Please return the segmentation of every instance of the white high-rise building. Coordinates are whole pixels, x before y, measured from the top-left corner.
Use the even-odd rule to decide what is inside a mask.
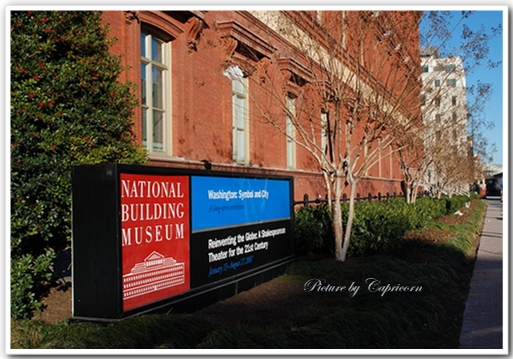
[[[426,49],[421,52],[421,63],[423,68],[422,77],[423,85],[421,93],[422,109],[424,123],[429,130],[434,131],[434,136],[427,136],[437,138],[436,131],[443,131],[438,136],[446,135],[453,139],[453,143],[458,145],[458,147],[465,145],[461,150],[466,150],[467,136],[467,112],[466,89],[466,79],[461,57],[456,57],[440,58],[437,50]]]
[[[421,105],[423,120],[426,127],[425,138],[425,147],[428,154],[434,154],[433,158],[445,156],[452,154],[457,155],[465,155],[469,149],[469,144],[467,134],[467,120],[466,79],[462,59],[458,57],[451,57],[441,58],[438,49],[429,47],[421,51],[422,76]],[[426,180],[429,185],[439,181],[440,173],[437,173],[436,161],[429,168]]]

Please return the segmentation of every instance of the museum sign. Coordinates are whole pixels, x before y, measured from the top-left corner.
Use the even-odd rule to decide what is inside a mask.
[[[293,183],[291,177],[261,176],[237,173],[112,164],[76,166],[73,170],[73,193],[72,210],[73,226],[72,249],[73,319],[116,320],[149,311],[177,309],[193,310],[201,297],[203,303],[225,297],[269,279],[293,257]]]

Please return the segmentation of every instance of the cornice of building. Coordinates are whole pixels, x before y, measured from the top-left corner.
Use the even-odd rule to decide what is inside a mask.
[[[271,30],[281,41],[286,40],[295,49],[299,49],[303,48],[307,50],[311,49],[310,53],[306,54],[316,62],[321,63],[321,59],[334,58],[334,56],[329,54],[329,49],[316,39],[304,27],[294,21],[300,14],[283,11],[266,11],[250,10],[248,13]],[[340,70],[341,77],[347,79],[349,87],[366,93],[371,97],[375,97],[377,92],[382,99],[380,101],[383,105],[386,111],[393,109],[400,108],[398,115],[400,121],[404,122],[406,116],[410,117],[414,117],[405,105],[394,106],[388,99],[393,97],[392,93],[387,89],[368,71],[363,67],[358,65],[358,60],[351,56],[348,51],[343,51],[335,62],[335,66]]]

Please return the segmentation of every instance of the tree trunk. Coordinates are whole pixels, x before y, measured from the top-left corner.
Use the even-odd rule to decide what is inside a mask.
[[[419,187],[414,185],[414,180],[411,180],[407,185],[407,203],[412,204],[414,204],[416,201],[417,193],[417,188]]]
[[[338,176],[335,179],[335,194],[331,208],[333,228],[334,232],[335,246],[335,259],[339,261],[344,261],[345,257],[342,252],[343,229],[343,225],[341,203],[341,198],[342,192],[341,183],[342,179]]]
[[[327,192],[326,197],[327,195],[327,202],[330,209],[332,208],[332,186],[330,176],[324,170],[323,175]]]
[[[410,187],[409,183],[406,183],[405,188],[405,197],[407,204],[412,203],[411,200],[411,194]]]
[[[419,186],[417,185],[418,186],[413,186],[412,193],[412,202],[410,203],[415,203],[418,195]]]
[[[410,195],[409,193],[410,198],[408,203],[410,204],[414,204],[416,203],[416,199],[417,195],[415,190],[413,189],[411,190],[410,191]]]
[[[354,218],[354,213],[355,201],[356,193],[357,181],[354,181],[351,185],[350,194],[349,209],[347,221],[345,231],[343,246],[342,245],[341,261],[345,261],[350,242],[352,226]]]

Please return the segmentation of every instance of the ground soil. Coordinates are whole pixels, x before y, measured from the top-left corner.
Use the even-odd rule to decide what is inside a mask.
[[[60,279],[50,284],[49,293],[47,297],[43,301],[44,307],[43,311],[35,311],[33,318],[35,320],[39,320],[50,323],[56,323],[72,317],[72,292],[71,283],[61,279]]]
[[[296,280],[290,280],[279,277],[232,297],[200,310],[197,314],[209,317],[214,317],[221,315],[237,313],[238,320],[247,323],[257,322],[264,325],[280,322],[291,314],[287,310],[292,310],[305,301],[315,305],[315,301],[329,299],[324,296],[304,296],[303,287],[304,283]],[[34,313],[33,319],[51,323],[55,323],[66,320],[72,316],[72,291],[71,284],[58,281],[51,286],[48,296],[44,300],[45,309]],[[321,303],[326,306],[331,303]]]
[[[303,289],[304,283],[300,281],[278,277],[249,290],[242,292],[237,295],[200,310],[197,314],[213,318],[226,315],[236,316],[239,321],[250,324],[257,322],[261,325],[270,325],[285,320],[293,315],[294,308],[302,307],[306,305],[313,307],[320,306],[340,305],[340,299],[332,296],[310,294],[306,296]],[[70,285],[61,282],[53,284],[48,295],[44,300],[45,309],[35,313],[33,319],[51,323],[55,323],[66,320],[72,316],[72,291]],[[456,310],[460,311],[461,302]]]

